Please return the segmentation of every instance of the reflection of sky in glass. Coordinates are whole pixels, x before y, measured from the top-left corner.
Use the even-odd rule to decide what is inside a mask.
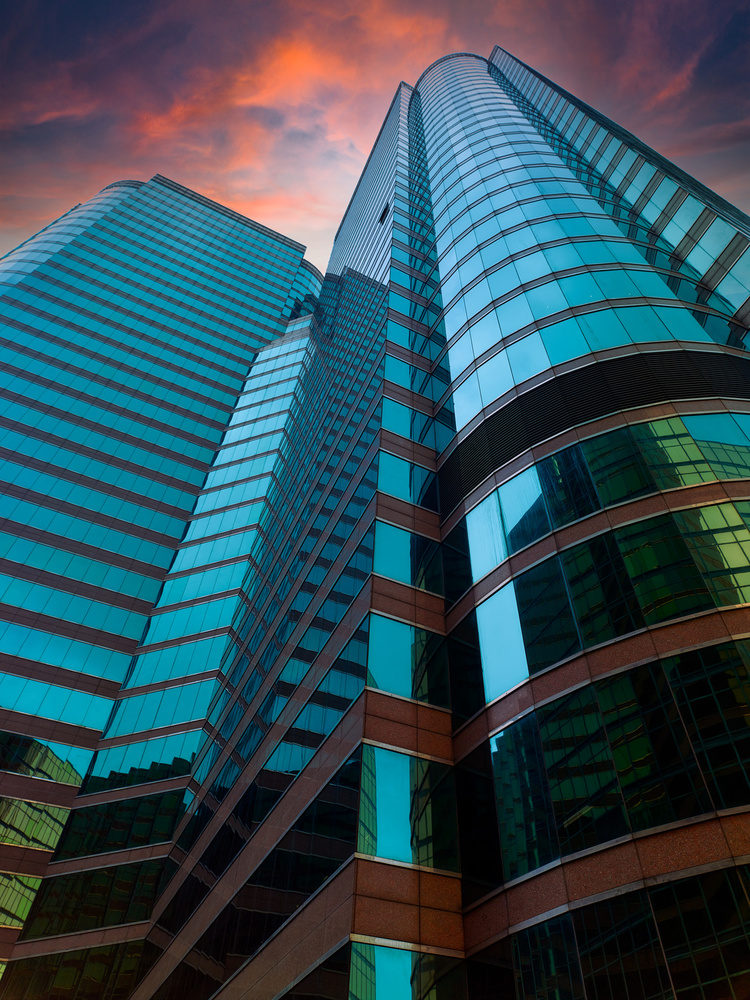
[[[542,498],[542,492],[536,467],[532,466],[503,485],[498,491],[503,521],[509,544],[509,551],[515,551],[549,531],[549,525],[545,507]]]
[[[741,429],[743,425],[750,435],[750,415],[740,414],[733,415],[725,414],[708,414],[683,417],[683,421],[692,437],[699,443],[703,441],[741,446],[747,446],[749,442],[747,437],[743,434]]]
[[[374,747],[375,758],[377,829],[377,856],[412,863],[410,809],[410,770],[411,758],[405,755]]]
[[[474,583],[504,560],[507,554],[497,492],[493,492],[489,497],[468,513],[466,519],[472,575]]]
[[[373,614],[371,615],[368,654],[368,684],[383,690],[406,697],[412,697],[412,646],[414,639],[413,628],[407,624]]]
[[[528,668],[513,584],[511,583],[502,588],[477,608],[477,618],[485,691],[485,700],[489,702],[528,677]]]
[[[453,397],[456,425],[459,429],[469,422],[479,411],[482,406],[477,377],[476,373],[472,373],[454,392]]]
[[[404,950],[374,946],[375,970],[375,995],[374,1000],[412,1000],[411,972],[412,968],[412,952]]]

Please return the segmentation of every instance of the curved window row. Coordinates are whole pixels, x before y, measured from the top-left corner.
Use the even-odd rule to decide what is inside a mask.
[[[750,805],[750,642],[736,641],[676,655],[595,681],[534,710],[489,740],[497,829],[485,832],[488,840],[499,837],[500,870],[495,871],[498,883],[519,877],[555,860],[627,835],[711,812]]]
[[[477,607],[476,616],[485,698],[488,703],[531,675],[581,651],[651,625],[713,609],[750,602],[750,500],[694,508],[634,522],[578,544],[520,574]]]
[[[670,418],[636,424],[595,436],[555,453],[513,477],[475,506],[448,536],[445,544],[454,557],[453,573],[446,574],[447,600],[453,604],[471,583],[475,583],[511,555],[553,531],[606,507],[665,490],[716,480],[750,478],[750,414],[722,412]]]
[[[593,903],[534,925],[491,946],[468,962],[468,1000],[482,1000],[501,996],[510,1000],[534,1000],[539,997],[567,1000],[612,1000],[616,998],[643,998],[649,1000],[683,1000],[712,997],[743,998],[750,987],[750,914],[746,900],[750,891],[750,866],[744,865],[653,886]],[[465,995],[457,989],[448,995],[462,1000]],[[357,1000],[371,993],[356,993]]]
[[[714,342],[690,311],[677,300],[672,306],[641,304],[614,308],[597,294],[598,311],[584,311],[529,333],[492,356],[453,389],[450,398],[454,406],[456,426],[458,431],[483,409],[513,387],[550,368],[590,353],[633,344],[670,341]],[[479,325],[497,330],[496,343],[502,338],[501,330],[509,332],[534,321],[528,303],[528,295],[516,297],[482,318]],[[592,275],[581,274],[566,280],[587,281]],[[469,350],[458,364],[470,363]],[[580,308],[588,310],[585,297]],[[455,347],[460,350],[463,336]],[[484,336],[478,328],[476,336]]]

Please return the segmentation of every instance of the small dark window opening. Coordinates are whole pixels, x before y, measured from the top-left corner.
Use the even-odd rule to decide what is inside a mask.
[[[379,219],[379,223],[382,224],[384,223],[387,217],[389,205],[387,201]]]

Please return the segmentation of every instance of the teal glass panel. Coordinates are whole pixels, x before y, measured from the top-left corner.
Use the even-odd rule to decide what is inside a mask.
[[[711,468],[679,418],[674,417],[658,421],[633,425],[630,429],[634,439],[652,474],[659,489],[663,490],[713,480],[715,476]]]
[[[380,451],[379,455],[378,468],[378,489],[411,503],[417,504],[432,510],[437,510],[437,487],[435,473],[421,466],[408,462],[389,453]]]
[[[440,543],[384,522],[376,521],[374,566],[374,572],[436,594],[443,595],[443,582],[442,559]]]
[[[457,840],[457,824],[453,773],[450,767],[437,762],[365,744],[363,750],[360,818],[357,850],[362,853],[406,863],[453,871],[458,870]]]
[[[141,685],[216,669],[227,646],[227,636],[221,635],[195,642],[182,644],[164,649],[142,654],[136,657],[133,669],[127,681],[127,687],[134,688]]]
[[[533,674],[576,652],[582,648],[559,559],[552,558],[545,561],[517,577],[514,582],[518,611],[527,656],[529,673]]]
[[[452,399],[455,410],[455,421],[457,429],[461,429],[475,416],[479,413],[483,406],[482,398],[480,392],[478,379],[476,371],[470,375],[458,386],[452,391]]]
[[[605,642],[643,627],[645,623],[633,588],[628,578],[622,556],[611,534],[607,533],[563,551],[560,558],[584,648]]]
[[[506,559],[508,555],[497,490],[466,514],[466,529],[468,536],[469,551],[473,581],[476,582]]]
[[[118,681],[123,681],[132,657],[125,653],[120,653],[61,635],[30,628],[14,623],[0,621],[0,650],[13,656],[20,656],[56,667],[61,667]]]
[[[592,351],[601,351],[631,343],[632,338],[620,320],[615,310],[609,309],[605,311],[588,313],[577,316],[576,318]]]
[[[537,710],[537,716],[560,847],[562,855],[576,852],[626,834],[628,830],[616,769],[593,689],[588,686]]]
[[[518,384],[549,368],[550,362],[539,332],[535,332],[510,345],[506,350],[515,383]]]
[[[382,402],[382,422],[383,428],[432,448],[436,448],[434,425],[431,417],[394,400],[384,398]]]
[[[577,318],[571,318],[547,327],[540,331],[542,341],[551,365],[555,366],[590,352],[590,347],[582,331]]]
[[[484,684],[485,701],[489,703],[529,676],[527,657],[513,582],[502,588],[477,607],[476,614]]]
[[[150,618],[149,629],[145,641],[151,645],[168,640],[212,630],[221,626],[229,624],[237,603],[236,596],[204,602],[187,608],[171,611],[166,611]]]
[[[347,1000],[467,1000],[466,981],[463,964],[455,958],[355,942],[351,946]],[[297,1000],[297,993],[287,994]],[[327,982],[332,982],[329,975]]]
[[[645,830],[711,811],[712,805],[678,710],[661,667],[655,662],[595,683],[596,692],[623,794],[630,826],[634,830]]]
[[[110,737],[205,718],[209,703],[214,690],[214,680],[200,682],[153,692],[143,695],[136,695],[120,700],[107,728],[106,735]]]
[[[498,399],[506,392],[513,387],[514,379],[511,370],[507,351],[503,351],[493,356],[478,368],[476,374],[478,381],[483,405],[485,406]]]
[[[581,442],[583,453],[603,507],[629,500],[656,491],[656,485],[628,428],[623,428]]]
[[[498,494],[509,552],[514,553],[550,531],[549,521],[536,466],[532,466],[499,487]]]
[[[614,535],[623,557],[626,569],[647,624],[652,624],[715,607],[714,603],[685,542],[670,515],[664,515],[614,530]]]
[[[100,729],[104,727],[113,705],[111,700],[54,685],[9,674],[0,674],[0,705],[5,708],[28,714],[32,714],[59,721]]]
[[[554,820],[554,816],[535,713],[530,713],[492,738],[490,743],[496,807],[504,876],[509,880],[528,873],[558,857],[560,852]]]
[[[743,478],[750,477],[750,440],[745,432],[742,419],[745,415],[734,415],[726,413],[718,413],[682,417],[685,427],[693,438],[717,478]],[[746,428],[750,432],[750,422],[745,422]]]
[[[367,667],[367,685],[408,698],[429,702],[444,707],[449,707],[447,659],[444,636],[396,620],[371,613]]]
[[[662,666],[682,715],[694,751],[714,802],[717,808],[730,808],[750,803],[750,646],[747,641],[738,641],[684,653],[663,660]]]
[[[750,602],[750,529],[732,503],[723,503],[715,505],[674,512],[674,520],[687,544],[689,550],[718,606],[728,606]]]

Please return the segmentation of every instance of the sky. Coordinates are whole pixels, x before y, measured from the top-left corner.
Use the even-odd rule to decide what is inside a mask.
[[[614,119],[749,214],[750,210],[750,0],[355,0],[0,0],[0,255],[115,179],[143,179],[161,173],[309,246],[308,259],[324,270],[334,235],[400,80],[413,84],[430,62],[452,51],[470,51],[488,57],[495,43]]]

